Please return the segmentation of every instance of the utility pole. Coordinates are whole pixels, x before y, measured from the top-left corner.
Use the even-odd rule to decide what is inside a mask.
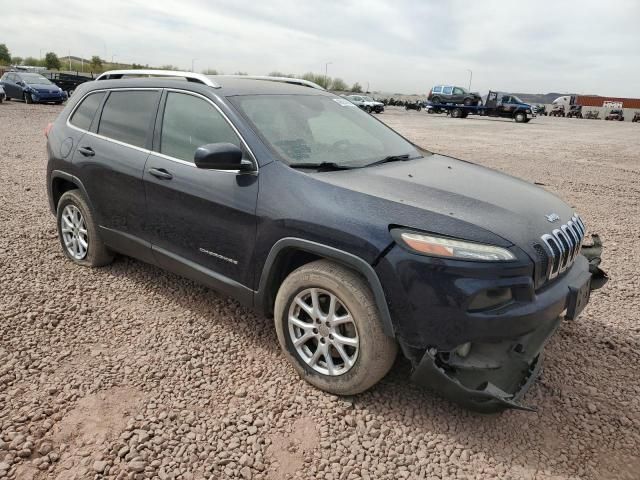
[[[114,64],[114,59],[116,55],[114,54],[112,54],[111,64]]]
[[[333,63],[331,62],[326,62],[325,65],[325,83],[327,89],[328,87],[328,65]]]
[[[468,69],[466,70],[470,73],[469,84],[469,92],[471,89],[472,77],[473,73],[472,70]]]

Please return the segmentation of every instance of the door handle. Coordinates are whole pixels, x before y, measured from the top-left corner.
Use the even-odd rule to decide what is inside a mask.
[[[90,147],[79,147],[78,150],[83,156],[87,157],[91,157],[95,155],[95,151]]]
[[[166,170],[162,168],[151,168],[149,171],[150,174],[160,179],[171,180],[174,176]]]

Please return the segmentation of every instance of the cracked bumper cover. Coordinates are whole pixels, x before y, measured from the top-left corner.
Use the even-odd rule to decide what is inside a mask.
[[[539,375],[542,365],[542,352],[547,341],[554,333],[562,321],[562,314],[569,305],[569,293],[573,286],[587,278],[590,290],[601,288],[607,282],[607,275],[599,268],[602,244],[596,234],[593,238],[593,244],[582,249],[583,256],[566,275],[544,291],[539,293],[535,301],[540,321],[535,328],[525,334],[496,342],[479,339],[471,343],[471,351],[461,358],[456,351],[438,351],[435,347],[427,348],[423,356],[415,361],[412,380],[440,393],[444,396],[473,410],[486,413],[495,412],[510,408],[532,411],[536,409],[521,404],[520,400]],[[520,318],[517,308],[507,314],[511,321],[518,322]],[[488,339],[493,332],[487,332]],[[532,314],[529,308],[526,315]]]

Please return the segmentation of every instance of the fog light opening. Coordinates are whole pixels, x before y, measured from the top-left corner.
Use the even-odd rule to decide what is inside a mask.
[[[474,297],[469,306],[469,311],[481,311],[486,310],[507,304],[513,300],[513,295],[510,288],[493,288],[480,292]]]

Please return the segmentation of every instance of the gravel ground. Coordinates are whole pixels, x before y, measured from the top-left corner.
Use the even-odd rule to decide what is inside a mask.
[[[134,260],[120,257],[111,267],[93,270],[76,267],[63,257],[47,202],[44,183],[46,159],[43,130],[61,108],[12,102],[0,105],[0,363],[0,478],[21,480],[115,478],[193,479],[212,478],[271,479],[297,478],[350,479],[443,478],[496,479],[637,479],[640,475],[639,295],[640,245],[640,124],[542,118],[525,125],[490,119],[457,120],[391,108],[380,118],[430,149],[484,164],[540,183],[575,206],[592,230],[601,234],[606,246],[604,265],[611,277],[609,285],[593,295],[591,304],[578,322],[565,322],[548,347],[544,374],[524,399],[539,408],[538,413],[514,412],[489,417],[471,413],[408,383],[409,365],[401,359],[383,382],[365,394],[343,399],[316,390],[298,378],[279,352],[272,322],[207,289]]]

